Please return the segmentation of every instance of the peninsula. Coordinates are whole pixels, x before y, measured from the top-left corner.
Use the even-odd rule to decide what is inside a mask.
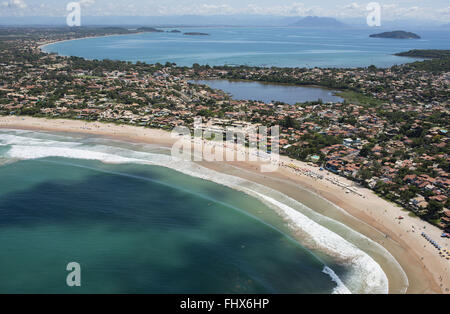
[[[145,32],[160,33],[165,31],[158,29],[151,27],[142,27],[137,29],[138,32]]]
[[[396,56],[401,56],[418,58],[437,59],[446,58],[450,57],[450,50],[423,50],[416,49],[408,51],[397,53]]]

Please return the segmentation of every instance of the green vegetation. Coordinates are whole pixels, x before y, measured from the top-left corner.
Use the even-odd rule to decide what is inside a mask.
[[[345,90],[347,91],[340,91],[336,93],[337,96],[342,97],[345,101],[347,103],[361,104],[368,105],[380,105],[384,102],[370,96],[367,96],[361,93],[353,91]]]
[[[449,72],[450,70],[450,57],[445,57],[447,58],[443,58],[428,60],[411,63],[405,66],[406,67],[414,69],[418,71],[424,71],[436,73],[443,72]]]
[[[138,32],[165,32],[162,30],[151,27],[142,27],[137,29]]]
[[[238,122],[252,125],[281,126],[280,139],[281,153],[309,162],[312,156],[319,156],[319,165],[368,187],[381,196],[412,211],[418,216],[444,228],[450,228],[442,218],[445,208],[450,208],[449,193],[450,154],[448,86],[449,57],[446,52],[429,52],[427,56],[440,56],[433,59],[384,69],[373,66],[352,69],[328,68],[269,68],[240,66],[236,67],[228,66],[213,67],[196,64],[191,67],[179,67],[172,63],[160,64],[137,63],[108,60],[87,60],[75,57],[61,57],[54,54],[45,54],[37,48],[43,42],[129,31],[118,28],[62,28],[53,32],[51,28],[33,29],[0,28],[0,115],[26,115],[40,117],[78,119],[136,125],[169,130],[177,126],[192,127],[195,117],[220,118],[219,129]],[[247,100],[231,100],[229,94],[189,82],[194,79],[220,79],[218,78],[300,85],[316,85],[338,90],[338,95],[345,99],[344,104],[316,101],[290,105],[279,102],[268,104]]]
[[[450,56],[450,50],[420,50],[414,49],[416,50],[412,50],[395,54],[397,56],[413,57],[420,58],[428,58],[432,59],[443,58],[449,58]]]
[[[413,69],[419,71],[424,71],[436,73],[441,72],[446,72],[450,71],[450,50],[410,50],[410,51],[394,54],[397,56],[432,59],[428,60],[416,62],[405,65],[405,68]]]

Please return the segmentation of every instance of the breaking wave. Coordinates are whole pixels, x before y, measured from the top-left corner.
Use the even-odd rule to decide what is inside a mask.
[[[259,184],[233,176],[207,169],[189,161],[177,160],[168,155],[106,145],[104,140],[89,139],[87,143],[82,140],[68,137],[54,137],[47,133],[31,132],[1,131],[0,136],[0,145],[9,148],[8,150],[3,149],[2,157],[22,160],[55,157],[94,160],[118,164],[127,163],[150,164],[170,168],[188,175],[211,181],[243,192],[257,198],[272,208],[288,221],[289,226],[296,232],[302,234],[309,247],[324,252],[352,270],[344,279],[339,278],[333,270],[326,266],[323,270],[337,286],[332,293],[388,293],[388,279],[380,266],[370,256],[342,237],[313,220],[293,207],[311,210],[304,205],[279,192]]]

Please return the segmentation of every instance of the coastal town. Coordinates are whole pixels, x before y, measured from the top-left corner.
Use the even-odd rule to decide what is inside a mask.
[[[226,125],[280,126],[280,153],[294,159],[305,161],[317,167],[317,172],[327,170],[351,180],[361,186],[368,187],[384,198],[409,210],[411,215],[415,215],[441,228],[444,234],[450,231],[450,165],[449,106],[450,58],[428,60],[384,69],[373,67],[351,69],[325,68],[279,68],[231,67],[227,66],[213,67],[195,64],[191,67],[179,67],[172,63],[160,64],[135,63],[109,60],[87,60],[76,57],[65,57],[42,52],[41,47],[44,43],[93,36],[100,36],[125,33],[119,29],[85,29],[81,33],[62,29],[0,29],[0,114],[109,122],[169,130],[179,126],[193,127],[195,118],[214,119],[214,127],[225,130]],[[256,100],[235,100],[225,92],[193,83],[197,79],[226,79],[327,87],[337,90],[344,101],[339,103],[325,103],[320,100],[292,105],[275,101],[267,103]]]

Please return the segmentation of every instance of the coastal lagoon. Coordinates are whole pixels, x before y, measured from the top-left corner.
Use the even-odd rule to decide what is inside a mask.
[[[211,34],[208,36],[187,36],[180,33],[147,33],[91,38],[60,42],[44,46],[42,50],[66,56],[77,56],[89,59],[106,59],[164,64],[169,61],[181,66],[191,66],[195,63],[206,65],[236,65],[294,67],[366,67],[372,64],[379,67],[386,67],[413,61],[418,59],[394,56],[395,53],[416,49],[450,49],[450,36],[448,31],[418,31],[423,39],[415,40],[399,40],[368,37],[377,30],[371,29],[312,29],[289,27],[211,27],[209,28],[178,28],[184,32],[199,32]]]
[[[310,293],[387,292],[387,279],[381,268],[365,253],[315,222],[321,219],[309,209],[299,204],[291,204],[276,193],[235,177],[222,175],[189,162],[173,161],[164,147],[128,143],[78,134],[65,134],[12,130],[1,130],[0,136],[0,233],[2,240],[0,244],[0,292],[107,293]],[[317,248],[324,247],[338,250],[341,258],[302,246],[281,212],[300,226]],[[75,289],[65,286],[66,264],[77,261],[82,267],[82,287]]]
[[[339,102],[345,101],[344,99],[335,95],[336,91],[326,89],[318,87],[310,87],[268,83],[224,80],[196,80],[192,83],[208,85],[210,88],[223,90],[228,93],[236,100],[255,100],[267,103],[278,101],[293,105],[297,103],[322,100],[324,103]]]

